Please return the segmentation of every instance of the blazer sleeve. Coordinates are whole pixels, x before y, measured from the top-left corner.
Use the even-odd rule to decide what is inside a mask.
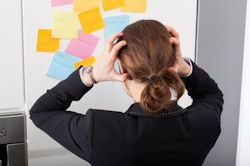
[[[89,113],[84,115],[69,111],[66,111],[70,105],[72,101],[76,101],[80,100],[83,95],[91,89],[83,84],[80,77],[79,69],[74,72],[66,79],[58,84],[53,88],[49,90],[37,100],[33,106],[30,111],[30,118],[34,123],[37,127],[41,129],[58,142],[66,148],[78,156],[90,162],[91,142],[92,138],[91,131],[91,117]]]
[[[191,75],[187,77],[183,77],[182,79],[185,85],[189,95],[190,95],[193,100],[193,104],[189,107],[191,108],[195,106],[199,106],[199,108],[203,108],[207,110],[210,110],[215,111],[220,117],[222,110],[224,101],[223,98],[223,94],[221,90],[219,88],[214,80],[202,69],[192,62],[193,70],[193,71]]]

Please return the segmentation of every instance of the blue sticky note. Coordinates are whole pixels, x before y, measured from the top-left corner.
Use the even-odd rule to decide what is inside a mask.
[[[78,62],[80,59],[80,58],[73,56],[64,52],[57,51],[59,52],[56,52],[49,66],[49,68],[47,74],[49,76],[57,79],[62,80],[66,79],[74,70],[74,63]]]
[[[104,19],[105,28],[104,29],[104,38],[106,39],[111,36],[111,35],[115,33],[120,32],[129,24],[129,15],[122,15],[118,16],[114,16],[106,17]]]
[[[118,62],[117,63],[117,59],[114,64],[114,67],[115,71],[119,74],[121,74]]]

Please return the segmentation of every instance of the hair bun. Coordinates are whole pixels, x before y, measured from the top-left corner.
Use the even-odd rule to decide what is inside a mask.
[[[148,82],[145,88],[142,93],[141,98],[141,105],[145,112],[157,113],[160,112],[163,108],[167,108],[168,106],[171,102],[171,93],[170,89],[174,90],[176,92],[177,96],[177,100],[181,97],[184,92],[184,85],[182,81],[178,75],[173,71],[166,68],[164,68],[157,74],[153,74],[148,77]]]
[[[160,76],[159,76],[155,74],[152,74],[148,76],[148,81],[149,83],[154,80],[159,79],[160,79]]]

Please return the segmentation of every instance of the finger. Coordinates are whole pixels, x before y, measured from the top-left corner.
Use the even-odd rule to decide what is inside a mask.
[[[106,46],[106,51],[110,52],[112,50],[113,44],[113,43],[115,40],[123,35],[123,33],[119,32],[120,33],[116,33],[111,36],[107,41]]]
[[[110,54],[112,57],[112,58],[116,59],[117,56],[119,51],[120,51],[121,48],[127,45],[127,42],[124,40],[123,40],[119,42],[114,46],[113,47]]]
[[[127,73],[119,74],[115,73],[114,76],[113,80],[114,79],[116,81],[118,81],[123,82],[127,80],[128,76],[128,74]]]
[[[175,29],[170,26],[166,25],[167,31],[172,34],[172,36],[178,39],[179,39],[179,34]]]
[[[174,37],[170,37],[169,40],[169,42],[177,47],[180,47],[180,41]]]

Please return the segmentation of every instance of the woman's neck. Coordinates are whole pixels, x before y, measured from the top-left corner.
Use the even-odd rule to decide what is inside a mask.
[[[135,83],[131,84],[130,89],[130,94],[133,99],[134,102],[137,103],[141,101],[141,96],[142,92],[144,89],[146,85],[141,83],[133,82]]]

